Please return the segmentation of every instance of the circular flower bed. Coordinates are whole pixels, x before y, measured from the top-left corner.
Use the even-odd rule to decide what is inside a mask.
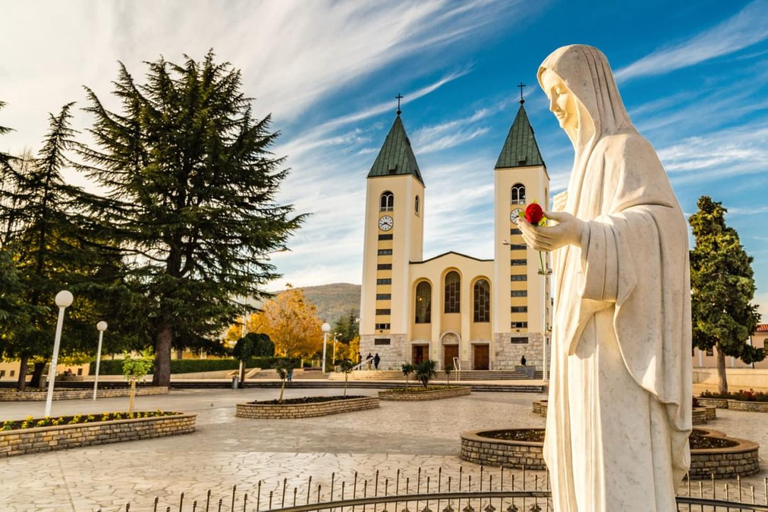
[[[241,418],[260,419],[290,419],[314,417],[340,413],[371,409],[380,407],[378,397],[362,396],[319,396],[317,397],[305,397],[289,399],[285,399],[281,402],[277,400],[257,401],[236,405],[236,416]]]
[[[545,433],[545,429],[508,429],[502,430],[467,432],[461,434],[461,459],[479,464],[520,469],[545,470],[546,466],[543,459],[543,442]],[[714,430],[694,429],[689,441],[691,448],[691,459],[690,478],[695,479],[710,478],[713,473],[716,478],[732,478],[752,475],[760,471],[758,460],[758,445],[750,441],[727,437],[722,433]]]
[[[0,424],[0,458],[12,456],[102,444],[147,439],[195,432],[196,415],[174,412],[148,411],[134,413],[132,417],[126,412],[109,413],[90,415],[65,416],[52,418],[35,418],[29,417],[24,420],[16,420],[6,421]]]

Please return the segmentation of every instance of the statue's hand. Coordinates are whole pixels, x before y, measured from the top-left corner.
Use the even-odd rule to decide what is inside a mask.
[[[548,212],[544,214],[546,218],[558,222],[553,226],[535,226],[529,223],[523,218],[518,221],[518,225],[521,229],[523,238],[527,245],[533,249],[540,251],[554,251],[566,245],[573,245],[580,246],[582,232],[585,227],[585,222],[568,213],[562,212]]]

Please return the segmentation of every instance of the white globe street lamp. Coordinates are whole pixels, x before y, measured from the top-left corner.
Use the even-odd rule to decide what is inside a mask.
[[[96,400],[97,396],[98,382],[99,373],[100,369],[100,357],[102,348],[102,344],[104,331],[106,331],[108,326],[107,322],[103,321],[98,322],[96,327],[99,332],[99,339],[97,353],[97,357],[95,375],[94,383],[93,400]]]
[[[55,302],[59,309],[59,313],[55,335],[54,350],[48,373],[48,389],[45,410],[45,417],[50,417],[55,379],[57,363],[64,317],[65,309],[71,305],[74,298],[71,292],[65,290],[59,292],[55,297]]]
[[[322,326],[321,328],[323,332],[323,351],[322,372],[325,373],[326,371],[326,359],[327,341],[328,333],[330,332],[331,328],[330,324],[326,322]]]

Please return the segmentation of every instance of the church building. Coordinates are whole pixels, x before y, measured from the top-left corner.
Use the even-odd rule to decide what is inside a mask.
[[[450,365],[460,370],[514,370],[524,355],[528,365],[541,371],[545,358],[542,344],[549,341],[551,304],[549,276],[541,272],[539,254],[525,245],[517,225],[518,213],[530,200],[549,206],[549,177],[521,98],[519,109],[501,149],[493,172],[494,180],[494,259],[481,259],[454,251],[423,259],[424,221],[428,208],[424,180],[398,108],[395,120],[367,177],[363,269],[360,320],[360,354],[380,354],[382,369],[399,369],[404,362],[416,363],[429,359],[436,361],[438,370]],[[457,182],[455,193],[460,198],[462,184]]]

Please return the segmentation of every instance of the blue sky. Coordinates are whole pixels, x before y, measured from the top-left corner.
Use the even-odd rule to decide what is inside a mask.
[[[273,113],[273,128],[283,132],[275,153],[286,156],[292,174],[285,182],[279,199],[313,215],[290,243],[292,251],[272,257],[283,277],[273,287],[314,285],[335,282],[360,283],[365,177],[393,120],[396,93],[404,94],[403,117],[427,186],[425,258],[451,249],[487,259],[493,256],[492,207],[493,166],[518,107],[516,83],[526,82],[526,107],[551,176],[553,193],[564,189],[572,161],[571,145],[551,114],[534,78],[539,64],[554,48],[571,43],[594,44],[609,57],[632,120],[657,149],[685,212],[693,213],[698,196],[709,195],[729,208],[728,222],[738,230],[747,251],[753,256],[761,311],[768,315],[768,130],[768,0],[722,2],[709,0],[624,2],[445,0],[399,1],[227,1],[111,1],[23,2],[0,0],[0,99],[9,103],[0,113],[0,124],[16,130],[0,139],[0,149],[12,152],[37,148],[46,128],[46,115],[69,101],[84,102],[83,84],[106,99],[120,59],[136,77],[144,72],[141,62],[162,56],[179,61],[184,53],[200,59],[209,48],[243,71],[245,92],[254,98],[257,114]],[[91,187],[82,176],[68,172],[69,181]],[[87,127],[88,115],[79,111],[74,124]]]

